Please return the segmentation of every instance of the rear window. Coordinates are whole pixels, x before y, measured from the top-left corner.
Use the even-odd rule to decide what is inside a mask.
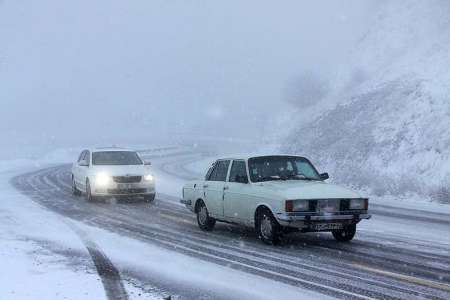
[[[137,154],[137,153],[130,151],[106,151],[102,152],[94,152],[92,155],[92,161],[93,165],[142,165],[143,163]]]

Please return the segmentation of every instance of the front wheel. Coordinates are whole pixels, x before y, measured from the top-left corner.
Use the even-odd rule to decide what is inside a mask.
[[[267,208],[258,213],[256,221],[256,231],[260,239],[265,243],[271,245],[275,245],[279,243],[281,238],[281,233],[280,226],[271,213]]]
[[[155,197],[155,194],[150,194],[152,195],[144,195],[144,200],[145,202],[149,202],[149,203],[154,201]]]
[[[89,202],[93,202],[95,199],[93,195],[92,194],[91,188],[89,180],[86,180],[86,200]]]
[[[342,242],[346,242],[351,241],[354,237],[356,233],[356,224],[352,224],[345,227],[344,229],[332,231],[333,236],[337,241]]]
[[[75,180],[73,176],[72,177],[72,194],[75,196],[80,196],[81,194],[81,192],[76,186]]]
[[[215,219],[210,217],[209,214],[208,210],[206,206],[203,201],[200,201],[197,208],[197,221],[199,226],[201,230],[208,231],[212,231],[215,225],[216,221]]]

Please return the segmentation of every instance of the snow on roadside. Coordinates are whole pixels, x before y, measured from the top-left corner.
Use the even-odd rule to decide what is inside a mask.
[[[80,239],[71,228],[71,223],[84,230],[118,268],[126,274],[140,274],[149,277],[154,277],[187,290],[205,289],[215,295],[220,295],[226,298],[273,299],[280,297],[294,299],[327,299],[323,295],[269,280],[261,277],[203,261],[181,254],[69,220],[47,210],[14,189],[9,182],[12,177],[31,171],[47,167],[56,163],[66,163],[73,159],[73,152],[61,150],[47,156],[40,161],[26,160],[4,161],[0,162],[0,238],[2,242],[0,249],[0,264],[2,268],[0,275],[0,299],[105,299],[105,292],[90,255]],[[151,283],[135,281],[124,276],[124,284],[130,299],[160,299],[166,295],[151,287]],[[184,181],[168,175],[160,175],[160,184],[166,192],[177,190]]]
[[[87,251],[80,240],[65,224],[59,216],[47,211],[14,189],[9,183],[10,177],[24,172],[30,168],[30,162],[25,160],[9,164],[1,162],[0,179],[0,237],[1,242],[0,253],[0,264],[2,268],[0,275],[0,299],[105,299],[104,290]]]
[[[233,299],[331,299],[330,297],[300,288],[288,285],[254,275],[211,263],[145,243],[97,228],[76,222],[76,225],[83,229],[87,234],[95,238],[96,242],[108,257],[113,261],[122,274],[140,274],[147,277],[151,280],[168,283],[172,286],[193,291],[205,291],[221,298]],[[124,253],[131,253],[134,255],[124,255]]]
[[[80,239],[68,225],[65,217],[52,213],[19,192],[9,182],[14,176],[48,167],[57,164],[71,163],[79,154],[80,149],[60,149],[43,156],[40,160],[22,159],[0,161],[0,227],[0,265],[3,269],[0,273],[0,299],[75,299],[106,299],[104,288],[89,254],[85,246]],[[139,288],[130,283],[124,283],[130,299],[163,299],[158,295],[151,293],[145,293]]]
[[[0,262],[3,268],[0,274],[0,298],[29,299],[104,299],[105,295],[102,284],[89,255],[81,241],[67,224],[67,220],[44,209],[16,191],[8,182],[11,177],[29,171],[46,167],[50,163],[64,163],[73,159],[75,151],[61,150],[45,157],[42,161],[19,160],[0,163],[0,188],[3,192],[0,196],[0,239],[2,243],[0,250]],[[230,296],[234,298],[271,299],[279,297],[297,299],[324,299],[325,296],[306,291],[259,277],[196,259],[191,257],[85,225],[77,223],[79,227],[86,231],[122,272],[131,276],[124,284],[131,299],[150,299],[161,298],[161,291],[148,290],[153,278],[185,288],[200,289],[206,285],[211,292]],[[154,170],[158,180],[158,191],[178,198],[184,181],[159,169],[159,163],[154,163]],[[387,232],[407,236],[411,229],[410,224],[404,223],[399,231],[398,223],[393,227],[391,219],[379,218],[375,227],[373,223],[362,224],[361,230],[386,232],[386,228],[395,228]],[[183,167],[196,173],[203,173],[215,158],[207,157],[194,162],[187,162]],[[415,208],[442,212],[442,210],[431,204],[425,208],[421,202],[421,206]],[[134,282],[130,279],[134,275],[143,276],[150,281]],[[440,230],[431,239],[436,240],[443,234]],[[423,239],[431,238],[425,230]],[[248,288],[257,285],[258,289]],[[130,252],[134,255],[123,255]]]
[[[180,199],[181,197],[182,188],[186,181],[166,173],[158,168],[153,166],[152,173],[155,177],[155,184],[157,193],[161,193]]]

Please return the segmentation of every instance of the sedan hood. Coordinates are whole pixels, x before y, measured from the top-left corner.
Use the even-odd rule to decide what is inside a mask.
[[[340,186],[319,181],[287,180],[289,181],[274,181],[261,183],[260,185],[271,190],[276,194],[285,199],[321,199],[344,198],[360,198],[360,195],[349,189]]]
[[[110,165],[106,166],[94,166],[93,169],[96,173],[103,172],[111,176],[122,176],[131,175],[142,176],[147,175],[151,173],[150,169],[148,166],[140,165],[129,165],[113,166]]]

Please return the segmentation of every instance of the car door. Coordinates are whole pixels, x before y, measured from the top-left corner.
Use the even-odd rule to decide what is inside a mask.
[[[204,189],[205,202],[207,207],[210,214],[216,218],[220,219],[224,217],[223,200],[224,188],[228,174],[230,160],[218,160],[215,164],[214,168],[211,173],[209,177],[205,182],[203,187]]]
[[[225,218],[230,221],[240,223],[248,223],[250,209],[249,197],[251,197],[251,185],[249,184],[247,168],[244,160],[233,160],[228,181],[224,187],[224,210]]]

